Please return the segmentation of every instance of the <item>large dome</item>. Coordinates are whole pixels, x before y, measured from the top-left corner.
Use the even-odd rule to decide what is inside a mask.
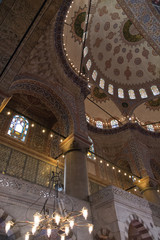
[[[77,1],[72,3],[67,13],[64,30],[64,45],[68,59],[77,72],[82,72],[88,78],[90,82],[102,88],[108,95],[108,93],[115,98],[130,100],[142,99],[154,96],[153,92],[151,88],[155,84],[157,88],[160,87],[159,81],[160,79],[160,57],[156,51],[157,49],[152,47],[152,41],[146,40],[146,35],[136,23],[133,23],[119,4],[117,0],[91,1],[91,7],[87,6],[87,1]],[[145,15],[144,17],[146,22],[149,21]],[[86,34],[82,33],[86,30]]]
[[[159,6],[153,4],[154,1],[137,2],[134,6],[129,2],[127,5],[125,0],[103,0],[93,1],[80,0],[72,2],[67,12],[63,32],[63,37],[64,49],[67,60],[76,73],[84,77],[88,83],[91,93],[88,97],[95,102],[98,102],[98,106],[119,119],[132,114],[136,115],[145,123],[145,117],[150,109],[147,110],[143,117],[139,116],[143,105],[146,106],[146,102],[158,97],[160,93],[160,57],[159,53],[160,45],[157,35],[160,24],[158,21],[160,17],[159,12]],[[96,118],[99,110],[95,111],[96,105],[92,108],[90,102],[86,99],[86,113],[90,116]],[[156,108],[154,119],[158,119],[160,115]],[[108,119],[102,111],[98,118]],[[110,104],[113,100],[115,107],[111,107]],[[134,111],[140,104],[141,106],[138,111]],[[91,114],[91,109],[94,109],[93,112],[97,114]],[[150,119],[146,118],[147,123]],[[132,9],[129,7],[132,5]]]

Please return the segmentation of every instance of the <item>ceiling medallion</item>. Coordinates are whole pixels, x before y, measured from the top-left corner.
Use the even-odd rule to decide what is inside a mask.
[[[81,6],[77,12],[76,11],[73,18],[72,16],[71,30],[70,30],[72,34],[72,36],[75,40],[79,42],[79,44],[82,43],[82,40],[84,29],[85,20],[87,8],[85,5],[82,9]]]
[[[150,108],[148,109],[155,111],[156,110],[160,110],[160,97],[158,98],[156,98],[152,100],[145,102],[145,104],[146,108]]]
[[[109,98],[106,94],[105,94],[103,90],[97,87],[92,87],[91,94],[92,98],[97,102],[105,102],[110,99]]]

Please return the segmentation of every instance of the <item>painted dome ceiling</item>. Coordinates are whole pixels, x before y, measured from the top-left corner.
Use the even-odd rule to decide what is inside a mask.
[[[106,5],[106,1],[99,1],[95,8],[95,12],[91,17],[88,29],[88,37],[85,44],[88,48],[88,53],[85,58],[86,69],[86,73],[89,78],[94,80],[98,85],[101,78],[107,82],[105,89],[109,83],[113,84],[116,88],[117,86],[121,87],[125,90],[129,90],[130,88],[137,89],[136,85],[140,85],[139,88],[143,86],[144,83],[148,83],[153,82],[160,80],[160,57],[137,30],[119,5],[116,0],[108,0]],[[91,67],[87,66],[88,59],[92,60],[91,61]],[[96,71],[94,75],[94,70]]]
[[[156,1],[146,0],[137,1],[125,0],[92,0],[90,7],[88,1],[84,0],[77,0],[72,2],[68,10],[65,20],[63,35],[63,39],[64,51],[67,59],[73,69],[87,80],[91,93],[88,97],[99,104],[98,105],[120,119],[124,116],[135,114],[143,121],[150,121],[154,114],[153,121],[157,121],[160,117],[159,106],[155,109],[150,102],[155,99],[159,99],[160,91],[160,6]],[[90,117],[98,118],[98,113],[88,100],[85,101],[86,111]],[[146,112],[143,118],[142,110]],[[103,116],[103,119],[108,119],[108,117]],[[92,110],[96,114],[91,114]],[[135,108],[140,105],[136,111]]]
[[[146,41],[137,25],[133,24],[119,4],[117,0],[107,0],[91,1],[91,7],[88,25],[85,26],[85,21],[88,12],[87,1],[80,1],[72,2],[65,21],[64,34],[64,43],[67,56],[75,70],[83,72],[91,83],[101,87],[107,94],[114,95],[114,98],[126,99],[130,100],[146,98],[152,95],[151,86],[154,85],[160,87],[160,56],[151,45],[152,41]],[[84,28],[87,30],[86,38],[82,44],[82,39]],[[146,23],[148,22],[147,15],[144,15]],[[84,50],[82,59],[82,47]],[[139,91],[141,88],[143,97]],[[132,89],[131,93],[127,92]],[[113,88],[109,90],[110,87]]]

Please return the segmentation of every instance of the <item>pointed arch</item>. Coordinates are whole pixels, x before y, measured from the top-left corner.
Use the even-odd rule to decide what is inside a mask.
[[[76,116],[75,116],[73,107],[70,106],[71,103],[68,95],[68,100],[63,94],[57,94],[57,92],[59,93],[59,88],[55,86],[54,90],[50,88],[43,83],[40,82],[36,80],[22,79],[13,82],[8,92],[12,95],[18,93],[30,95],[38,98],[42,100],[43,100],[44,104],[53,112],[62,123],[63,131],[64,135],[67,136],[72,133],[74,128],[75,128],[76,122]]]
[[[137,228],[138,234],[141,234],[141,231],[145,233],[143,240],[144,239],[149,240],[153,240],[154,238],[154,237],[150,231],[149,228],[140,217],[135,214],[131,214],[131,216],[130,214],[126,221],[125,232],[125,240],[129,240],[133,239],[128,237],[131,237],[129,236],[130,224],[134,223],[133,224],[133,226]]]

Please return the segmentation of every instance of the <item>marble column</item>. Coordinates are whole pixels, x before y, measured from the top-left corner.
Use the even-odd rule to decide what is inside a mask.
[[[135,182],[136,186],[137,185],[145,199],[155,204],[156,204],[160,205],[160,199],[158,194],[156,188],[157,183],[152,179],[148,176],[145,177],[140,180]]]
[[[86,156],[87,150],[90,146],[90,142],[85,138],[81,136],[76,134],[72,134],[62,142],[60,146],[62,149],[65,155],[65,160],[64,181],[64,187],[65,193],[72,196],[80,199],[87,200],[88,198],[88,180],[87,165]]]

